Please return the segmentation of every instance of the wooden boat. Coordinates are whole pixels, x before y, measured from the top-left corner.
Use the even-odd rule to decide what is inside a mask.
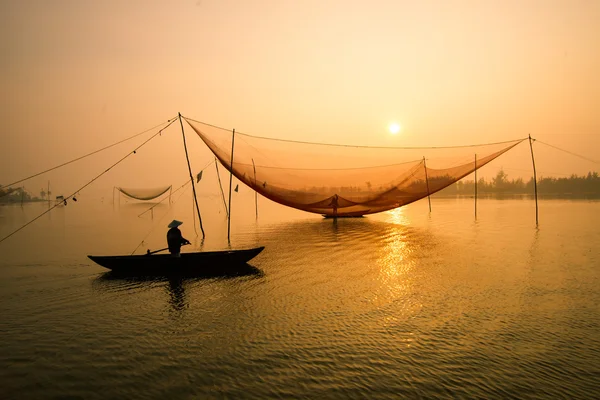
[[[336,215],[330,214],[321,214],[326,218],[357,218],[364,217],[364,215],[369,213],[370,209],[369,210],[356,212],[348,212]]]
[[[235,268],[247,266],[247,262],[257,256],[265,248],[262,246],[257,248],[230,250],[197,252],[181,253],[181,257],[175,257],[169,254],[156,254],[109,256],[99,256],[87,255],[91,260],[100,265],[117,273],[148,275],[169,275],[197,273],[201,274],[209,272],[230,271]]]

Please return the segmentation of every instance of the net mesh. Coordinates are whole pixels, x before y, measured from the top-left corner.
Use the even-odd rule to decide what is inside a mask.
[[[171,186],[165,186],[167,187],[153,188],[144,188],[140,189],[136,188],[128,188],[116,187],[117,190],[128,197],[138,200],[145,201],[154,199],[159,197],[171,189]]]
[[[237,132],[233,136],[231,131],[190,119],[185,119],[224,166],[245,184],[262,195],[278,203],[298,209],[327,216],[360,216],[384,211],[403,206],[428,196],[450,185],[490,162],[526,139],[491,144],[438,148],[393,148],[318,144],[257,137]],[[232,138],[235,146],[233,164],[231,169]]]

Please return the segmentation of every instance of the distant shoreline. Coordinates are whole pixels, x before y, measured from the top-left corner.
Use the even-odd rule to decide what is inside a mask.
[[[593,200],[600,199],[600,194],[596,193],[538,193],[538,199],[579,199],[584,200],[588,199]],[[532,193],[496,192],[498,193],[477,193],[477,199],[495,199],[500,200],[507,199],[534,199],[535,195]],[[475,198],[475,194],[460,194],[436,193],[430,196],[434,198]]]
[[[600,200],[600,194],[594,193],[556,193],[552,194],[546,193],[538,193],[538,199],[543,200]],[[482,199],[507,200],[534,200],[534,194],[518,193],[504,192],[506,193],[478,193],[477,198]],[[35,199],[31,199],[29,200],[0,202],[0,206],[17,206],[22,204],[39,203],[50,203],[50,205],[54,205],[62,201]],[[442,192],[431,194],[431,198],[444,199],[475,199],[475,194],[451,194]]]
[[[0,201],[0,205],[17,205],[27,203],[52,203],[61,202],[59,201],[49,200],[34,198],[35,199],[22,200],[24,201],[11,199],[8,201]]]

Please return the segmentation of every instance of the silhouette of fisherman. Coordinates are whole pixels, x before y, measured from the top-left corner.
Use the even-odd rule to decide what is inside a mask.
[[[181,231],[177,227],[184,223],[177,220],[173,220],[168,226],[169,230],[167,233],[167,240],[169,251],[173,257],[180,257],[180,249],[182,245],[191,243],[187,239],[183,238]]]
[[[333,217],[336,218],[337,218],[338,200],[338,195],[336,194],[335,193],[329,205],[332,206],[333,210]]]

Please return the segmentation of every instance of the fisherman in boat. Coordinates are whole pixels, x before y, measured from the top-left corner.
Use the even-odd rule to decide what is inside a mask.
[[[169,230],[167,233],[167,239],[169,251],[173,257],[180,257],[180,249],[182,245],[191,243],[183,237],[181,232],[177,227],[184,223],[177,220],[173,220],[168,226]]]

